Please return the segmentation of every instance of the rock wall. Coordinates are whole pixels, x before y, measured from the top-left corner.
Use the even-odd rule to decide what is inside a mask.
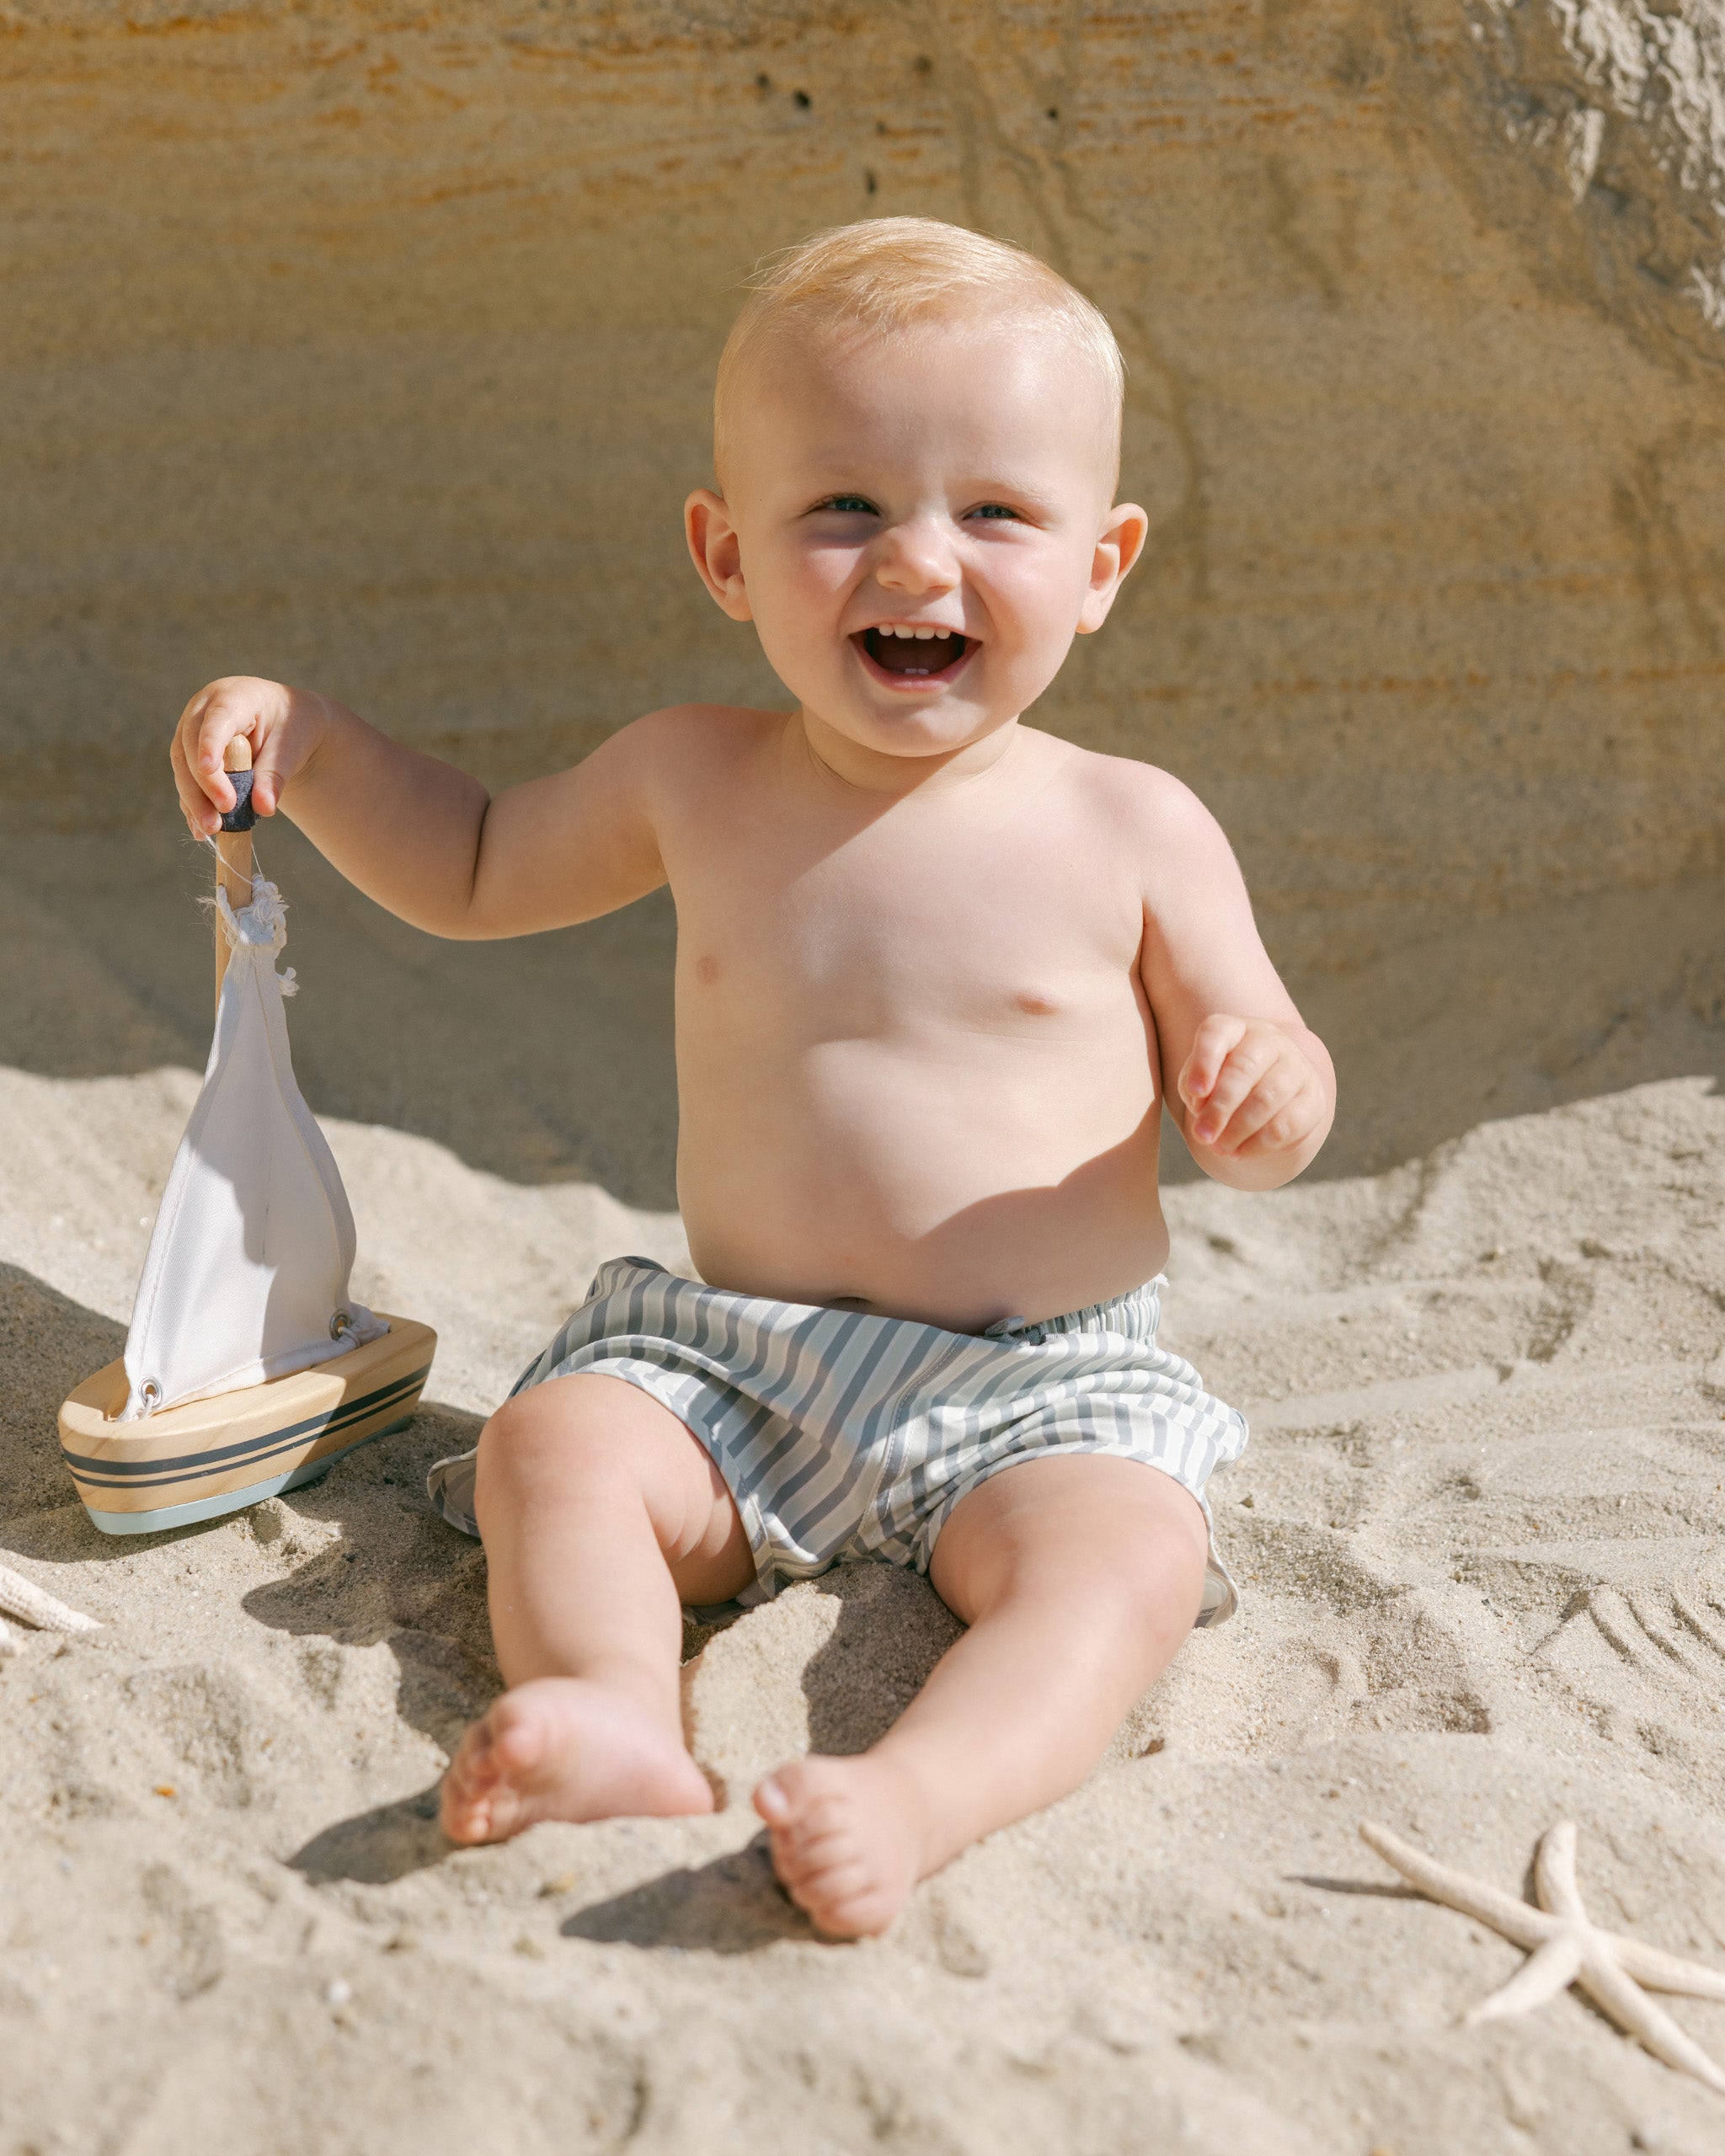
[[[1106,634],[1081,646],[1040,715],[1077,739],[1167,763],[1199,787],[1236,836],[1275,951],[1352,1059],[1359,1114],[1338,1160],[1376,1160],[1489,1112],[1680,1068],[1718,1068],[1725,853],[1725,26],[1715,0],[1225,0],[1198,10],[1163,0],[921,0],[368,5],[367,0],[0,0],[0,569],[10,631],[0,694],[0,784],[13,830],[154,823],[166,808],[161,744],[183,697],[213,673],[254,670],[327,686],[387,727],[504,779],[553,766],[646,707],[697,694],[773,698],[750,638],[712,609],[681,556],[680,499],[706,472],[709,376],[743,272],[760,253],[829,221],[923,211],[1003,232],[1045,253],[1108,308],[1132,367],[1126,486],[1152,509],[1154,542]]]

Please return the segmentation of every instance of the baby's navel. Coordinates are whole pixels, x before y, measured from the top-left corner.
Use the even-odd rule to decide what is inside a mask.
[[[1056,1013],[1060,1006],[1054,998],[1037,990],[1026,989],[1017,992],[1012,998],[1015,1007],[1028,1016],[1051,1016]]]
[[[702,955],[697,960],[694,970],[696,980],[702,984],[711,984],[718,979],[720,972],[719,960],[710,953]]]

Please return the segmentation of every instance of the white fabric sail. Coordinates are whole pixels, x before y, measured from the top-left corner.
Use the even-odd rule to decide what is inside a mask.
[[[138,1288],[123,1362],[130,1389],[121,1421],[263,1382],[326,1361],[387,1331],[387,1326],[348,1299],[355,1242],[354,1223],[336,1163],[294,1080],[282,997],[293,990],[293,973],[277,974],[275,959],[286,943],[286,909],[276,887],[254,874],[249,903],[236,912],[219,889],[216,902],[222,931],[230,947],[205,1081],[173,1165]]]

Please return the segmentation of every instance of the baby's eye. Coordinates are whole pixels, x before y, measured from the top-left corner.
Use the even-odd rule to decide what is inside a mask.
[[[980,505],[969,513],[972,516],[993,520],[1023,520],[1018,511],[1004,504],[991,503]]]
[[[873,504],[858,494],[843,494],[825,498],[814,505],[815,510],[846,514],[857,514],[873,515],[877,513]]]

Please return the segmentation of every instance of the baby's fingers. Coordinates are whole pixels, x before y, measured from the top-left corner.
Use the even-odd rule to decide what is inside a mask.
[[[1192,1134],[1202,1145],[1217,1143],[1252,1092],[1278,1059],[1275,1043],[1250,1033],[1229,1054],[1209,1096],[1199,1103],[1193,1114]]]
[[[1201,1022],[1194,1036],[1193,1046],[1178,1080],[1178,1091],[1188,1109],[1198,1109],[1210,1096],[1230,1056],[1247,1030],[1244,1020],[1225,1015],[1213,1015]]]
[[[213,801],[200,776],[192,769],[180,732],[176,731],[170,746],[170,759],[180,807],[195,836],[213,835],[220,827],[222,810]]]
[[[1315,1117],[1310,1110],[1317,1093],[1314,1080],[1285,1057],[1279,1059],[1250,1090],[1213,1142],[1213,1150],[1225,1155],[1284,1151],[1308,1134]]]
[[[276,691],[281,708],[279,714],[272,714],[253,736],[254,775],[251,800],[258,816],[270,817],[277,814],[284,789],[304,768],[320,723],[327,727],[328,712],[322,698],[282,688]]]
[[[245,701],[218,690],[201,708],[189,731],[191,743],[189,759],[194,776],[206,797],[222,814],[232,809],[238,796],[224,766],[229,744],[243,735],[250,743],[258,718],[254,709]]]
[[[273,813],[282,778],[270,750],[277,748],[286,696],[278,685],[248,677],[228,677],[207,686],[189,702],[176,728],[171,755],[182,805],[195,830],[211,835],[219,828],[221,816],[232,809],[238,797],[223,766],[229,746],[238,737],[245,736],[253,748],[254,762],[267,770],[267,782],[255,787],[254,797],[261,814]]]
[[[235,791],[223,768],[227,746],[237,735],[250,733],[246,714],[233,698],[223,698],[218,687],[201,691],[186,707],[175,729],[170,755],[183,806],[194,826],[209,834],[219,827],[220,817],[234,806]]]

